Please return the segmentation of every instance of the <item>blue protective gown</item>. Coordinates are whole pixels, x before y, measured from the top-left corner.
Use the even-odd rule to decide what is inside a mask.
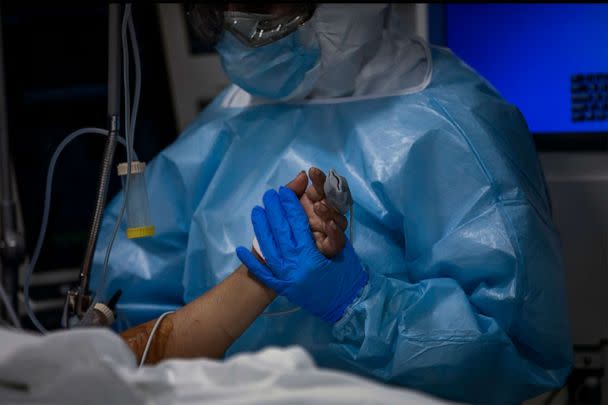
[[[240,108],[221,106],[231,88],[218,97],[174,143],[160,153],[145,170],[151,211],[157,234],[153,238],[129,240],[120,232],[111,257],[107,291],[124,290],[118,309],[121,329],[149,320],[191,301],[218,284],[240,264],[234,249],[240,245],[249,246],[254,236],[249,214],[266,190],[289,182],[300,170],[315,166],[325,170],[333,168],[348,179],[354,199],[354,248],[371,275],[368,284],[340,321],[331,326],[300,310],[282,315],[260,316],[227,353],[256,350],[269,345],[300,344],[312,354],[319,365],[349,371],[456,400],[487,403],[514,403],[561,385],[569,372],[572,358],[565,302],[564,280],[559,239],[551,217],[550,205],[541,168],[526,123],[518,110],[503,100],[494,89],[447,49],[432,48],[433,76],[426,89],[410,94],[381,97],[345,98],[329,103],[269,103]],[[96,254],[92,285],[98,284],[103,254],[122,199],[119,195],[106,209]],[[275,313],[295,307],[281,296],[266,311]]]

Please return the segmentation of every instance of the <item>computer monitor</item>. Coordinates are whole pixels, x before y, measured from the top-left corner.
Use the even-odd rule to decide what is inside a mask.
[[[583,135],[595,137],[608,135],[608,4],[450,4],[443,7],[444,43],[467,63],[490,82],[509,101],[516,105],[524,115],[531,131],[537,138],[552,135]]]

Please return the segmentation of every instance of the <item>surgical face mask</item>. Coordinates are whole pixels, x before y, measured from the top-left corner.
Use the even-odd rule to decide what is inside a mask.
[[[224,32],[221,39],[216,46],[220,56],[223,68],[230,79],[236,84],[252,95],[277,100],[286,99],[310,92],[316,81],[320,52],[318,42],[302,28],[281,39],[266,45],[255,48],[247,47],[230,32]]]

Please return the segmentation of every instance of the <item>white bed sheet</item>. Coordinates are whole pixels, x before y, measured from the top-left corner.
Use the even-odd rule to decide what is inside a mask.
[[[109,330],[95,329],[78,329],[51,333],[43,337],[18,331],[0,329],[0,403],[75,403],[92,404],[99,403],[158,404],[300,404],[316,403],[323,404],[435,404],[448,403],[414,391],[391,387],[342,372],[318,368],[306,351],[299,347],[279,348],[268,348],[259,352],[242,354],[220,361],[207,359],[171,360],[138,369],[133,355],[121,338]]]

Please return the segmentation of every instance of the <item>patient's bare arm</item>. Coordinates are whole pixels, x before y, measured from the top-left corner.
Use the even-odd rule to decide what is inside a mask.
[[[260,282],[248,272],[247,268],[241,265],[233,273],[212,289],[195,300],[163,319],[152,341],[151,347],[146,358],[146,363],[155,363],[164,359],[202,357],[220,358],[230,346],[264,310],[276,296],[274,292]],[[331,230],[316,213],[315,203],[322,203],[324,196],[314,189],[305,192],[309,178],[302,172],[287,186],[299,196],[308,215],[318,248],[329,257],[335,254],[343,247],[344,235],[335,235],[342,232],[332,232],[326,235],[325,230]],[[135,354],[139,362],[156,319],[124,331],[121,335]],[[320,178],[316,172],[316,182],[310,187],[318,187]],[[328,214],[324,218],[334,220],[337,216]],[[341,224],[337,218],[336,223]]]

